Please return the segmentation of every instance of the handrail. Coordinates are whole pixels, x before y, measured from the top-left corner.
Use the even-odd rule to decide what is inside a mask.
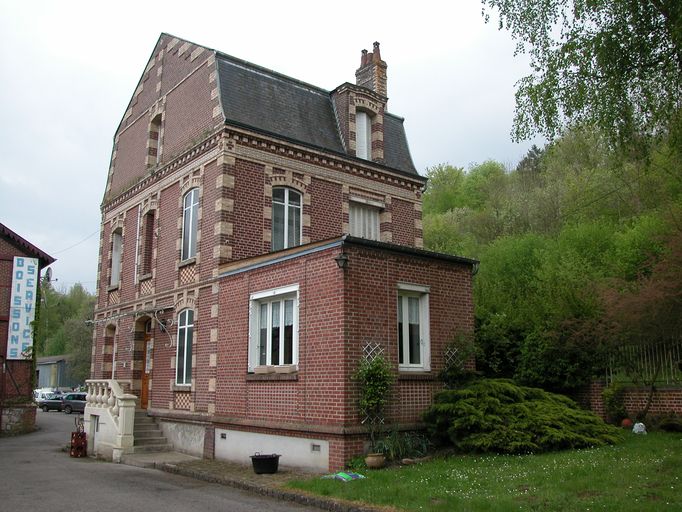
[[[90,379],[85,381],[87,386],[86,403],[86,415],[108,415],[113,423],[114,430],[107,434],[103,432],[98,436],[101,442],[106,442],[113,450],[112,459],[119,462],[122,454],[132,452],[133,442],[134,419],[137,396],[125,392],[119,381],[112,379]]]

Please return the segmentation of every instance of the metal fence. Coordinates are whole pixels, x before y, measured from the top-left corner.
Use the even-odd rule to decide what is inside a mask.
[[[607,370],[607,384],[614,382],[629,382],[640,385],[653,383],[657,385],[682,385],[682,338],[678,338],[655,343],[641,343],[621,346],[611,357],[609,366]]]

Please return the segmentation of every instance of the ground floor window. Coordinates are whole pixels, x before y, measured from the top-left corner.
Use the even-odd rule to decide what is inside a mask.
[[[429,311],[429,288],[424,286],[408,284],[399,284],[398,289],[397,318],[398,332],[399,369],[408,371],[413,370],[429,371],[430,367]]]
[[[192,367],[193,324],[193,318],[194,314],[193,310],[185,309],[178,316],[178,335],[177,346],[176,369],[176,385],[191,385]]]
[[[250,313],[251,331],[250,342],[249,371],[258,366],[294,365],[298,363],[298,285],[282,288],[251,294]]]

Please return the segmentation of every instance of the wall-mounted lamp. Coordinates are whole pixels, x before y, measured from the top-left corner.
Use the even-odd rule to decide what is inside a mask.
[[[348,267],[348,263],[349,259],[347,255],[348,254],[342,253],[336,257],[334,258],[336,262],[338,267],[341,269],[345,269]]]

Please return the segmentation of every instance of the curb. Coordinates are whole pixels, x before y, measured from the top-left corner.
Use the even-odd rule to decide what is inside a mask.
[[[154,466],[159,470],[170,473],[193,478],[211,483],[216,483],[260,494],[278,499],[316,507],[334,512],[385,512],[390,509],[365,505],[359,505],[354,503],[323,498],[304,493],[263,486],[231,478],[197,470],[185,468],[175,464],[161,463]]]

